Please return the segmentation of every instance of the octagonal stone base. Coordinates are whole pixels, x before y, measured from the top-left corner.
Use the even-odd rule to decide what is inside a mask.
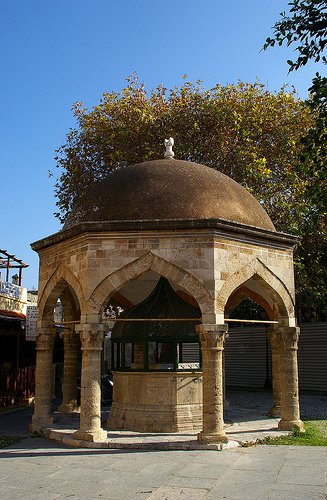
[[[139,432],[181,432],[200,431],[202,427],[202,373],[196,372],[114,372],[114,383],[113,402],[106,427],[112,430],[127,430]]]

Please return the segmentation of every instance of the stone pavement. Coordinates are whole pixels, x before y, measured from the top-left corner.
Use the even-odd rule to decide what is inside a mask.
[[[254,500],[324,500],[326,496],[326,447],[258,446],[245,448],[241,447],[223,451],[196,450],[190,451],[142,451],[89,449],[73,448],[40,437],[26,440],[0,451],[0,499],[5,500],[33,500],[37,499],[46,500],[64,499],[85,500],[101,499],[112,500],[137,500],[141,499],[160,500],[190,499],[199,500],[203,499]]]
[[[32,414],[32,408],[0,416],[0,432],[9,435],[24,435],[27,439],[0,451],[0,500],[33,499],[50,500],[71,498],[75,500],[95,499],[118,500],[137,500],[141,499],[160,500],[190,499],[265,500],[326,500],[327,447],[266,446],[240,447],[219,451],[190,449],[182,451],[176,450],[95,449],[75,448],[42,437],[30,438],[27,428]],[[246,416],[245,412],[239,416],[239,430],[244,429],[243,422]]]

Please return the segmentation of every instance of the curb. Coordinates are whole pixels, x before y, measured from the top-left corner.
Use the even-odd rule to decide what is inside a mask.
[[[103,449],[119,449],[149,451],[168,451],[199,450],[205,450],[222,451],[222,450],[235,448],[242,445],[237,441],[229,441],[228,443],[206,444],[202,444],[195,440],[182,442],[178,441],[158,442],[139,442],[135,441],[127,442],[109,439],[93,442],[74,439],[69,434],[53,429],[33,426],[33,430],[37,432],[44,437],[51,440],[76,448]]]

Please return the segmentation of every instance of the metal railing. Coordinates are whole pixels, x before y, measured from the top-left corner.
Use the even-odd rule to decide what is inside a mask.
[[[0,371],[0,408],[5,408],[27,403],[35,394],[35,367],[28,367],[22,368],[8,370],[2,369]]]

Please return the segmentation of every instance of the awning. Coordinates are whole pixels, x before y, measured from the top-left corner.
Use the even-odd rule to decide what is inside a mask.
[[[13,320],[21,320],[26,321],[26,315],[24,315],[24,314],[11,311],[4,310],[0,310],[0,318],[4,319]]]

